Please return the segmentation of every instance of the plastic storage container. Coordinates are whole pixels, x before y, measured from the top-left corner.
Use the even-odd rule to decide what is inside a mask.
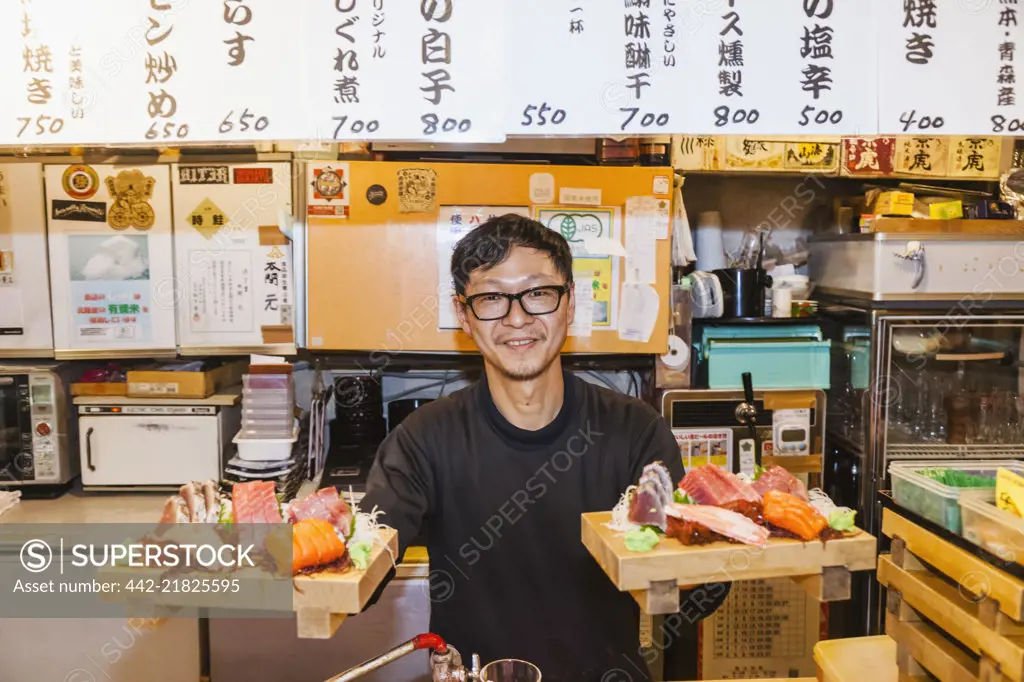
[[[294,415],[294,409],[292,405],[270,406],[263,406],[257,403],[256,407],[244,407],[242,413],[243,421],[279,420],[286,420],[291,419]]]
[[[1024,520],[1009,512],[1000,509],[991,501],[965,496],[960,498],[960,504],[964,538],[994,554],[1003,560],[1024,565]]]
[[[955,533],[962,533],[962,525],[960,501],[961,497],[990,501],[995,499],[995,478],[998,468],[1005,468],[1024,476],[1024,463],[1013,461],[990,461],[956,462],[945,460],[931,460],[933,461],[899,462],[890,464],[889,473],[892,479],[893,496],[896,503]],[[944,485],[917,472],[930,468],[940,468],[953,469],[979,476],[990,476],[993,480],[992,488],[957,488]]]
[[[243,388],[242,394],[243,404],[243,408],[258,408],[262,409],[286,406],[290,408],[294,405],[294,392],[289,389],[255,389]]]
[[[285,438],[245,438],[241,431],[233,438],[233,442],[237,447],[239,459],[251,461],[284,461],[291,458],[294,443],[298,440],[299,430],[298,424],[295,424],[291,437]]]
[[[831,341],[791,341],[771,342],[711,341],[708,354],[708,384],[710,389],[733,389],[742,388],[742,373],[751,372],[754,388],[792,389],[799,388],[830,389],[830,373]]]
[[[270,374],[247,374],[242,376],[243,382],[243,387],[247,389],[292,389],[293,386],[291,374],[282,374],[278,375]]]
[[[256,421],[244,420],[241,425],[241,433],[244,438],[285,438],[290,437],[294,429],[295,421],[293,417],[292,419],[274,420],[260,420]]]

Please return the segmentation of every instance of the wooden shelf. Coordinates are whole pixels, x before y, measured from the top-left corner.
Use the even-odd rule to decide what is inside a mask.
[[[963,234],[967,235],[990,234],[1024,234],[1024,224],[1016,220],[996,220],[988,219],[972,220],[964,219],[942,220],[890,217],[876,218],[871,225],[871,233],[906,233],[929,234]]]
[[[823,455],[817,455],[795,456],[784,455],[776,456],[762,456],[762,467],[767,468],[777,465],[794,474],[807,473],[822,473],[823,469]]]

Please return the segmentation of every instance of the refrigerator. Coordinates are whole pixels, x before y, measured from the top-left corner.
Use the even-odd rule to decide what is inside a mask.
[[[1021,363],[1024,341],[1024,248],[1019,248],[1020,234],[984,234],[879,233],[818,237],[811,241],[810,271],[825,336],[832,341],[829,410],[826,426],[825,491],[839,504],[858,509],[858,525],[878,537],[880,552],[889,544],[881,533],[882,493],[892,489],[888,466],[895,462],[1011,460],[1024,458],[1024,390]],[[882,593],[872,574],[856,576],[852,604],[868,603],[868,609],[849,609],[847,635],[880,633],[884,615]]]

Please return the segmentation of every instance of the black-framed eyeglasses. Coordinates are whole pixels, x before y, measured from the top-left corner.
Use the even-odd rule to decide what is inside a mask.
[[[503,319],[511,312],[511,306],[514,301],[519,301],[524,311],[531,316],[537,316],[550,314],[558,310],[562,297],[571,289],[569,284],[558,286],[553,285],[536,287],[513,294],[498,292],[488,292],[465,297],[464,302],[470,309],[479,321],[491,321]]]

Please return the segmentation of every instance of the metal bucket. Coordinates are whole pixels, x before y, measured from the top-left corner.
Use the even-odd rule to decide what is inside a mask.
[[[541,672],[536,666],[528,662],[516,659],[501,659],[487,664],[481,671],[480,679],[484,682],[541,682]]]

